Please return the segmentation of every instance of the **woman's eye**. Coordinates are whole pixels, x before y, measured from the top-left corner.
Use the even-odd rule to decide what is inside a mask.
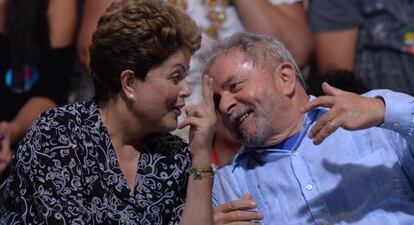
[[[180,77],[178,76],[176,76],[171,79],[176,83],[178,83],[180,81]]]
[[[176,74],[170,77],[170,79],[176,84],[177,84],[182,80],[182,76],[178,74]]]

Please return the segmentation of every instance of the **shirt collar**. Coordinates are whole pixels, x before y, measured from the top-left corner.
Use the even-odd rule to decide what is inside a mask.
[[[306,135],[313,122],[319,119],[319,117],[323,115],[327,110],[324,108],[317,108],[312,110],[305,114],[305,119],[301,129],[299,137],[296,142],[295,146],[290,150],[283,149],[269,148],[251,148],[243,146],[242,146],[238,152],[234,157],[231,164],[233,165],[233,170],[240,165],[241,161],[247,156],[249,152],[253,151],[260,154],[262,152],[268,152],[270,151],[283,153],[284,152],[288,153],[292,150],[296,149],[299,145],[300,143]],[[310,100],[312,100],[316,97],[310,95]]]

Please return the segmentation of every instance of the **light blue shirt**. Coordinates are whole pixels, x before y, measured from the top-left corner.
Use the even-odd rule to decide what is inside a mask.
[[[322,144],[315,146],[307,136],[310,129],[318,119],[327,110],[322,108],[315,109],[306,114],[299,138],[291,149],[248,149],[242,148],[232,161],[218,169],[215,176],[213,191],[213,205],[217,205],[242,198],[246,193],[251,193],[258,206],[258,210],[264,213],[264,219],[260,222],[267,225],[272,224],[286,225],[291,224],[347,224],[370,225],[393,225],[414,224],[414,122],[414,98],[407,95],[386,90],[376,90],[365,94],[369,96],[381,96],[386,102],[385,122],[379,127],[356,131],[350,131],[339,129],[324,140]]]

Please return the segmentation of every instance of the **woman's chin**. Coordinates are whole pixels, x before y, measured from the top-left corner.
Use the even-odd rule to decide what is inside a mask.
[[[166,123],[165,123],[164,127],[166,132],[170,132],[176,130],[178,126],[178,123],[176,118],[175,120],[171,120]]]
[[[170,132],[176,130],[178,126],[178,116],[175,115],[175,113],[168,113],[163,119],[159,121],[158,125],[162,130],[159,131],[163,132]]]

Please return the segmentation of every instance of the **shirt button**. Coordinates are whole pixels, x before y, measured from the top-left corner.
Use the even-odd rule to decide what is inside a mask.
[[[311,184],[307,184],[309,185],[306,185],[306,189],[309,191],[310,191],[314,188],[313,187]]]
[[[297,151],[295,151],[291,154],[294,156],[297,156],[298,155]]]
[[[400,127],[398,123],[394,123],[393,126],[394,129],[399,129],[399,127]]]

